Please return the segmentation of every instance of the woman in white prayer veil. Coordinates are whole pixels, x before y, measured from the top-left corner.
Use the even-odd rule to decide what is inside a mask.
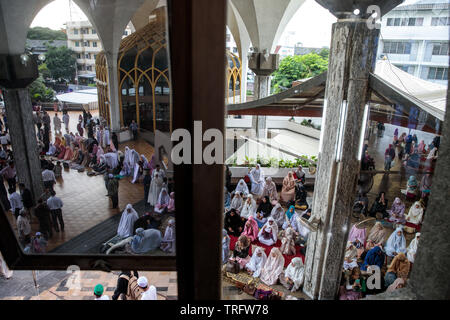
[[[133,178],[132,183],[136,183],[139,178],[139,170],[140,166],[139,165],[140,157],[138,153],[133,149],[131,152],[130,161],[130,167],[133,168]]]
[[[6,279],[10,279],[12,277],[13,273],[13,271],[9,269],[0,251],[0,275],[4,276]]]
[[[143,169],[147,169],[151,168],[149,166],[149,162],[147,158],[146,158],[144,154],[141,154],[141,160],[143,164]]]
[[[104,154],[105,161],[108,166],[110,169],[114,169],[118,166],[119,162],[117,153],[113,152],[109,152],[109,153]]]
[[[262,170],[259,164],[257,164],[256,167],[251,170],[248,175],[250,179],[251,183],[251,192],[259,198],[263,193],[265,184],[263,171]]]
[[[170,220],[169,218],[168,224],[165,230],[164,236],[161,243],[161,247],[159,248],[165,252],[171,252],[171,253],[175,251],[175,239],[176,241],[175,234],[175,219],[171,218]]]
[[[261,271],[267,259],[267,257],[264,251],[261,247],[257,247],[252,256],[250,260],[246,265],[245,268],[249,274],[256,278],[260,277]]]
[[[240,213],[241,208],[243,204],[243,200],[239,192],[236,192],[231,202],[229,210],[234,209],[235,209],[238,214]]]
[[[107,126],[106,128],[105,126],[104,131],[104,142],[105,148],[106,146],[111,144],[110,136],[110,132]]]
[[[296,291],[300,288],[303,283],[304,279],[304,265],[302,259],[298,257],[296,257],[291,260],[291,262],[288,266],[285,271],[280,274],[279,279],[281,284],[285,287],[292,292]]]
[[[277,225],[275,221],[272,217],[269,217],[267,221],[263,227],[261,229],[258,234],[258,240],[262,243],[269,246],[276,244],[278,238],[278,234],[279,230]]]
[[[119,236],[122,238],[125,238],[133,235],[133,227],[135,222],[139,217],[137,213],[134,209],[131,204],[128,204],[122,214],[119,224],[117,234]]]
[[[282,273],[284,266],[285,260],[283,256],[278,248],[274,247],[271,251],[262,269],[260,277],[261,281],[270,286],[276,284],[280,274]]]
[[[165,212],[167,207],[168,206],[170,201],[170,197],[166,188],[164,187],[163,186],[159,195],[158,200],[154,208],[154,211],[161,214]]]
[[[234,189],[234,193],[241,193],[241,191],[244,195],[244,197],[249,194],[249,190],[247,185],[243,179],[240,179],[237,185],[235,191]]]
[[[130,157],[130,153],[131,151],[127,145],[125,148],[125,149],[123,165],[123,168],[121,172],[120,171],[120,175],[125,176],[131,175],[129,174],[131,173],[130,166],[130,161],[129,163]]]
[[[251,216],[254,216],[255,213],[257,208],[256,203],[251,194],[249,194],[247,198],[243,204],[240,214],[241,218],[247,219]]]
[[[283,208],[282,208],[280,203],[276,203],[271,212],[271,215],[270,215],[275,221],[278,227],[281,228],[285,220],[285,213]]]
[[[155,174],[155,175],[151,182],[150,187],[149,193],[147,201],[151,206],[155,206],[157,203],[159,195],[163,186],[163,179],[158,175],[160,174]]]
[[[416,233],[415,236],[415,237],[410,243],[407,249],[407,256],[408,260],[412,263],[414,263],[416,254],[418,247],[420,237],[420,233]]]

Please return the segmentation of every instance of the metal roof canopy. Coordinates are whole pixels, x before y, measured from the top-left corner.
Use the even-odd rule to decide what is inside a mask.
[[[369,88],[371,92],[369,103],[370,103],[370,120],[378,121],[388,123],[394,123],[401,126],[433,133],[440,133],[440,129],[444,118],[444,112],[412,96],[397,88],[379,76],[371,73],[369,77]],[[261,99],[239,104],[231,104],[227,105],[227,109],[228,115],[255,115],[278,116],[317,117],[322,117],[323,103],[326,83],[327,71],[321,74],[278,94]]]

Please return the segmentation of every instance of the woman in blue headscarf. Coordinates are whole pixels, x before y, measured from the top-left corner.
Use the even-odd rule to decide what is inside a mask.
[[[399,253],[406,253],[406,241],[405,236],[404,236],[402,227],[399,227],[392,233],[387,241],[385,249],[387,255],[391,257],[395,256]]]
[[[224,208],[227,209],[230,207],[231,203],[231,198],[230,194],[225,186],[224,187]]]
[[[284,229],[288,228],[290,225],[291,219],[292,217],[295,213],[295,206],[293,205],[291,205],[287,211],[285,213],[285,220],[282,227]]]
[[[361,266],[361,270],[366,271],[367,271],[367,267],[371,265],[377,265],[380,269],[383,265],[385,260],[385,255],[383,251],[380,246],[375,246],[374,248],[368,251],[366,255],[363,263]]]

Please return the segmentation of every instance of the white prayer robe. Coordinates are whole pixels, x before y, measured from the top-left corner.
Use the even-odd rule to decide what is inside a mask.
[[[123,238],[129,237],[133,235],[134,230],[133,229],[135,221],[139,218],[138,214],[137,213],[134,209],[131,204],[128,204],[122,214],[119,224],[118,228],[117,235]],[[131,212],[128,212],[128,209],[131,209]]]

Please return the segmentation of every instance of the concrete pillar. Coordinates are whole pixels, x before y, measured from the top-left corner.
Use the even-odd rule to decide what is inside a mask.
[[[9,130],[16,169],[18,183],[23,182],[32,193],[35,200],[43,193],[42,171],[40,165],[35,127],[32,114],[32,105],[27,87],[18,89],[7,89],[5,92],[5,104]]]
[[[270,54],[258,52],[252,54],[249,59],[248,63],[248,67],[255,73],[254,88],[254,99],[257,100],[269,96],[270,92],[270,74],[278,68],[279,56],[278,54]],[[257,138],[260,139],[266,139],[267,137],[266,116],[252,116],[252,127],[255,129]]]
[[[108,72],[108,78],[109,100],[109,107],[111,119],[111,132],[118,132],[122,126],[121,121],[122,123],[119,103],[119,97],[118,92],[119,88],[118,75],[118,63],[117,65],[118,54],[114,53],[106,52],[106,57]]]
[[[322,128],[321,147],[319,151],[319,161],[312,210],[314,216],[320,219],[318,232],[313,232],[309,235],[305,265],[305,275],[304,292],[314,299],[335,299],[338,290],[343,263],[346,240],[348,236],[350,215],[356,189],[357,180],[360,168],[359,161],[360,136],[364,133],[362,126],[365,106],[369,96],[368,91],[368,80],[369,74],[373,69],[375,61],[379,29],[368,29],[365,19],[346,19],[337,21],[332,28],[332,38],[325,97],[324,116]]]

